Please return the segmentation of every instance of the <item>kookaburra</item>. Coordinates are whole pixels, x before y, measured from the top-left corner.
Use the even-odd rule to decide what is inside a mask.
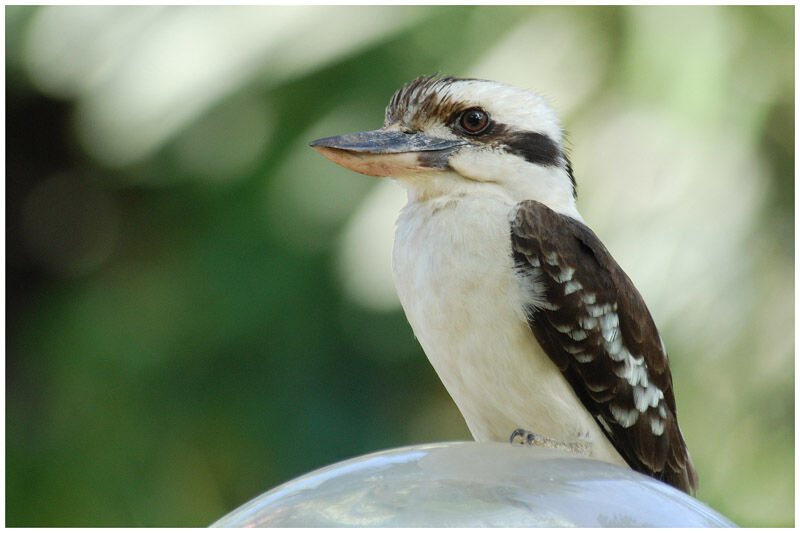
[[[477,441],[507,441],[511,435],[527,435],[529,441],[570,443],[589,456],[630,467],[690,493],[697,491],[697,475],[677,422],[671,373],[664,345],[640,293],[577,211],[575,181],[562,142],[562,129],[554,113],[542,98],[525,90],[487,80],[422,76],[398,90],[389,101],[382,129],[315,140],[310,145],[333,162],[363,174],[394,178],[407,189],[408,200],[397,221],[392,266],[398,295],[415,334]]]

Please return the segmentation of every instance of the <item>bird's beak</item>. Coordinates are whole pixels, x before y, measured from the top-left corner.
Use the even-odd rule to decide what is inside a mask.
[[[391,176],[396,177],[433,170],[445,170],[449,168],[447,160],[452,153],[468,143],[464,141],[434,138],[423,133],[407,133],[397,130],[380,129],[319,139],[311,142],[310,146],[327,158],[344,167],[366,175],[385,177]]]

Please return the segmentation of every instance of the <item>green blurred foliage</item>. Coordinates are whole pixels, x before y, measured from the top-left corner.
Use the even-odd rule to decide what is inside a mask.
[[[392,91],[422,73],[474,74],[474,65],[525,21],[555,17],[554,33],[573,24],[602,62],[585,66],[591,78],[564,118],[567,128],[605,109],[624,109],[644,103],[664,113],[684,113],[677,123],[709,138],[728,128],[754,149],[764,199],[743,228],[716,228],[718,239],[741,241],[748,252],[745,282],[690,296],[701,303],[736,293],[750,303],[723,325],[732,340],[721,342],[680,335],[673,318],[660,325],[672,355],[681,420],[701,476],[700,498],[743,526],[794,524],[793,256],[794,178],[794,8],[456,7],[350,8],[6,7],[7,213],[6,515],[9,526],[204,526],[268,488],[311,470],[355,455],[414,442],[468,439],[470,434],[414,338],[400,308],[373,310],[349,297],[336,273],[341,234],[374,182],[333,167],[306,146],[315,137],[377,127]],[[517,49],[510,68],[524,69],[524,57],[570,62],[556,41],[551,48]],[[168,67],[133,61],[151,44]],[[137,82],[129,101],[144,111],[110,105]],[[702,331],[703,303],[691,321]],[[594,221],[603,222],[602,208],[588,208]],[[590,162],[576,172],[580,188]],[[778,343],[764,345],[764,330]],[[214,57],[223,43],[229,56]],[[154,116],[136,122],[150,108]]]

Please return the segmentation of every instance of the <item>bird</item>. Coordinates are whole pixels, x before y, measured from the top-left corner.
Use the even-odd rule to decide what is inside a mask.
[[[341,166],[366,175],[392,178],[406,189],[408,200],[397,218],[393,251],[393,274],[399,299],[417,340],[460,411],[475,441],[508,441],[565,448],[646,474],[689,494],[696,494],[699,478],[678,424],[672,378],[665,346],[640,292],[578,212],[576,183],[559,119],[544,97],[534,92],[494,81],[435,75],[419,76],[396,91],[390,99],[381,129],[322,138],[309,143],[318,153]]]

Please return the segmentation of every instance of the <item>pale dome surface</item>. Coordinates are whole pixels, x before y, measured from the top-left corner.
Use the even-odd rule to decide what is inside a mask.
[[[340,526],[449,527],[577,526],[582,527],[736,527],[733,523],[700,501],[663,483],[620,466],[556,450],[499,443],[464,442],[417,445],[393,449],[362,456],[325,467],[285,483],[255,498],[214,523],[212,527],[334,527]]]

